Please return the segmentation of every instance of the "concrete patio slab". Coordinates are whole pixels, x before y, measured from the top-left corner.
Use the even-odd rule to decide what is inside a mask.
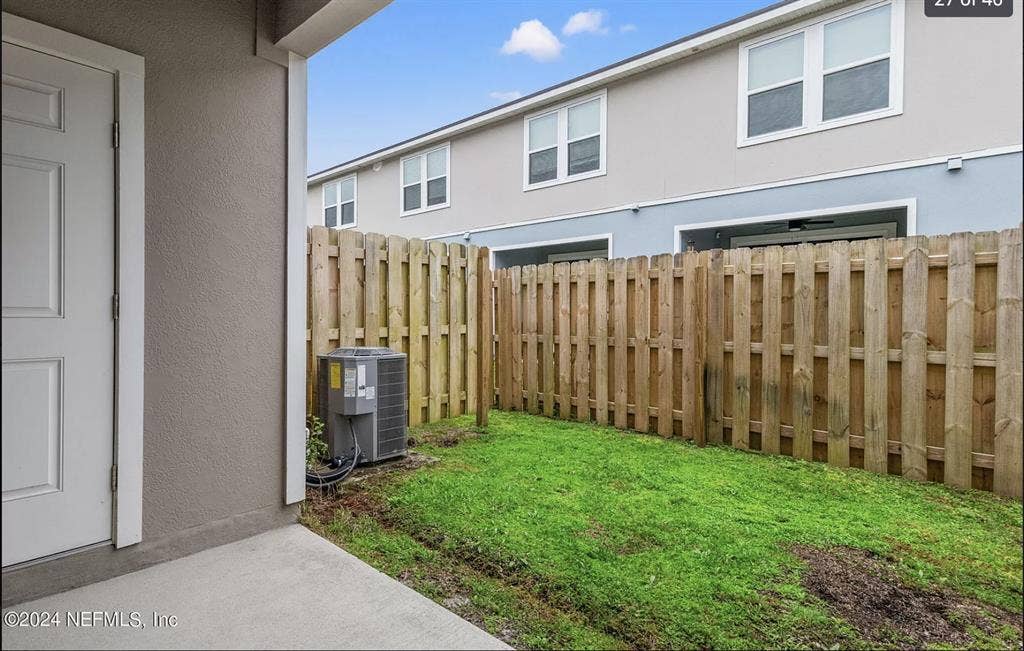
[[[292,525],[96,584],[4,609],[3,649],[28,648],[341,648],[364,649],[508,649],[507,645],[437,604],[368,565],[301,526]],[[10,626],[15,613],[58,614],[48,627]]]

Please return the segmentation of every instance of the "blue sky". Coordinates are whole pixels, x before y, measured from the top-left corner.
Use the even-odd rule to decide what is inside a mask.
[[[397,0],[312,58],[309,65],[309,171],[314,172],[513,99],[516,93],[528,94],[772,3],[775,0],[617,0],[613,1]]]

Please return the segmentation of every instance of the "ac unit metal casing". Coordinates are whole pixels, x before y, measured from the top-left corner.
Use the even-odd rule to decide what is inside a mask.
[[[318,389],[320,418],[325,422],[332,456],[346,454],[350,443],[349,425],[350,421],[362,453],[360,462],[373,462],[406,454],[407,392],[407,355],[382,347],[343,347],[318,357],[319,383]]]

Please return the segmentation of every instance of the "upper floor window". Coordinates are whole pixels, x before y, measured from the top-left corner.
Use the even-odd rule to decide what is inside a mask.
[[[590,97],[526,117],[524,128],[524,189],[528,190],[605,174],[606,128],[606,96],[603,92],[599,95]]]
[[[432,150],[401,159],[401,215],[404,216],[437,209],[445,208],[450,205],[449,190],[449,168],[450,146],[446,144]]]
[[[324,225],[333,228],[348,228],[356,226],[356,176],[352,175],[323,185],[323,209]]]
[[[902,113],[902,86],[903,0],[892,0],[882,3],[869,3],[847,12],[827,16],[740,46],[740,81],[738,145],[743,146],[895,115]]]

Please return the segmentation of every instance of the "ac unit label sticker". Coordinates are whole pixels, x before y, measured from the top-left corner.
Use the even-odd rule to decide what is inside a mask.
[[[351,367],[345,368],[344,397],[356,397],[356,370]]]
[[[329,386],[331,390],[341,389],[341,367],[340,363],[329,363]]]

